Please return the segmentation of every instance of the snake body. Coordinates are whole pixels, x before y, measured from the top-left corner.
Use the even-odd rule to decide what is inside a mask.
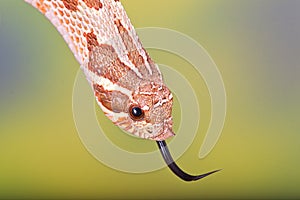
[[[197,180],[217,171],[197,176],[192,176],[185,173],[176,165],[171,156],[164,140],[174,135],[172,128],[172,103],[173,99],[172,94],[165,85],[158,67],[152,60],[142,45],[124,9],[119,0],[24,0],[36,8],[48,18],[61,34],[66,41],[85,74],[88,81],[93,89],[96,100],[102,110],[111,121],[122,129],[138,137],[157,141],[158,145],[165,160],[172,171],[181,178],[187,181]]]

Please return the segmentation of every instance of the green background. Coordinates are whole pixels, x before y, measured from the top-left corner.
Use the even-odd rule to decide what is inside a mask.
[[[153,198],[180,198],[300,198],[299,186],[300,182],[300,160],[299,156],[300,144],[299,110],[300,94],[300,0],[284,0],[225,0],[201,1],[122,0],[123,4],[135,28],[154,26],[173,29],[186,34],[193,38],[206,49],[217,65],[223,78],[227,96],[227,114],[224,128],[219,141],[211,153],[200,161],[197,156],[210,120],[210,104],[209,95],[200,75],[192,73],[183,67],[189,64],[174,55],[156,50],[148,51],[155,61],[173,66],[187,76],[194,89],[202,89],[197,96],[201,107],[201,117],[199,133],[190,147],[177,162],[187,171],[193,173],[203,172],[222,167],[222,171],[198,182],[186,183],[178,179],[166,168],[158,171],[142,174],[133,174],[116,171],[102,164],[91,156],[80,141],[73,119],[72,108],[72,92],[74,80],[79,66],[62,38],[48,20],[33,8],[19,0],[0,0],[0,192],[0,198],[124,198],[128,199]],[[110,136],[113,141],[121,146],[143,151],[157,148],[154,142],[141,140],[116,132]],[[99,112],[99,119],[104,119],[103,114]],[[107,127],[112,125],[106,119]],[[174,115],[179,115],[175,109]]]

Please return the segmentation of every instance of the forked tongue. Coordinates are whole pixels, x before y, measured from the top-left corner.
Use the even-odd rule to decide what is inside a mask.
[[[216,172],[220,171],[220,168],[219,170],[215,170],[204,174],[198,175],[191,175],[186,173],[180,169],[173,159],[168,149],[166,142],[163,140],[161,141],[156,141],[160,150],[161,153],[166,163],[172,172],[175,174],[180,178],[185,181],[195,181],[203,178],[207,176]]]

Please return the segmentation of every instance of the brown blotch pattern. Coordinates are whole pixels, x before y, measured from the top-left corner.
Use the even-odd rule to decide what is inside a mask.
[[[96,84],[93,85],[95,95],[100,103],[105,107],[110,110],[117,113],[122,112],[127,112],[127,107],[129,100],[128,96],[118,91],[108,91],[103,88],[103,86]]]
[[[143,78],[157,82],[161,82],[162,81],[160,73],[157,68],[154,62],[153,62],[145,49],[143,49],[147,57],[147,60],[145,61],[143,57],[140,55],[138,50],[128,32],[122,24],[120,20],[116,19],[114,22],[118,29],[120,35],[128,53],[128,57],[129,59],[135,66],[143,76]],[[150,75],[148,70],[146,67],[145,63],[146,61],[149,63],[152,73],[152,75]]]
[[[122,24],[120,20],[118,18],[116,21],[115,19],[115,24],[117,27],[120,35],[128,53],[128,57],[133,64],[139,69],[140,73],[146,76],[148,74],[149,74],[147,69],[146,69],[144,60],[142,56],[139,53],[136,46],[135,45],[132,38],[130,36],[128,32]]]
[[[92,51],[93,48],[99,45],[98,41],[97,40],[97,36],[92,32],[90,33],[85,33],[83,34],[86,39],[87,43],[87,47],[89,51]]]
[[[89,58],[88,69],[98,75],[108,79],[114,83],[119,83],[120,79],[128,74],[128,71],[130,71],[130,68],[123,63],[118,57],[118,55],[112,46],[106,44],[102,44],[98,46],[96,46],[91,52],[90,50]]]
[[[68,10],[76,12],[78,9],[77,5],[78,7],[78,0],[64,0],[62,1],[65,6]]]
[[[97,10],[101,9],[103,6],[103,4],[99,1],[101,0],[84,0],[82,1],[86,3],[85,4],[90,8],[93,8]]]

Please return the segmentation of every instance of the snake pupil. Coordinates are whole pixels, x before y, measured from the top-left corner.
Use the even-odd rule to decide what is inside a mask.
[[[144,115],[144,112],[143,111],[140,107],[134,106],[130,108],[130,115],[132,119],[137,120],[141,119]]]
[[[141,108],[137,107],[133,107],[135,108],[132,108],[132,112],[133,116],[138,117],[140,117],[142,115],[142,111]]]

